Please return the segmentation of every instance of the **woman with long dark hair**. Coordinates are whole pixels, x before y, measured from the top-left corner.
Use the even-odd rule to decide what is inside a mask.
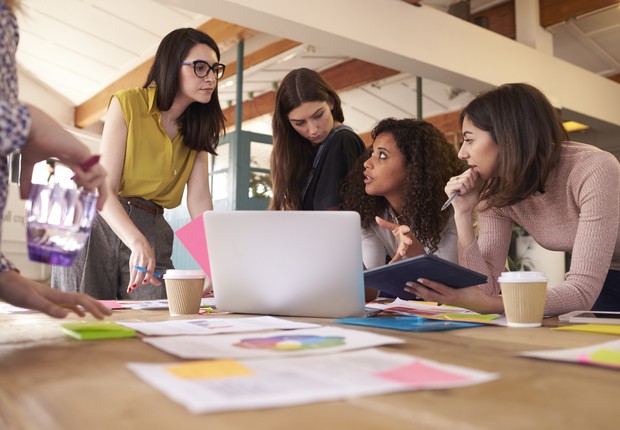
[[[570,267],[563,282],[547,291],[545,315],[554,315],[577,310],[620,310],[620,165],[614,156],[593,146],[569,141],[557,112],[542,92],[528,84],[516,83],[503,85],[477,97],[467,105],[460,116],[463,142],[458,156],[468,163],[469,169],[447,181],[445,192],[449,195],[459,193],[453,202],[458,238],[460,264],[488,275],[488,284],[458,290],[427,280],[410,283],[409,291],[425,299],[460,306],[485,313],[504,312],[497,278],[505,266],[513,223],[520,225],[545,249],[571,253]],[[477,206],[479,210],[479,236],[475,235],[472,225],[472,214]]]
[[[324,80],[318,72],[304,68],[290,71],[280,84],[276,96],[276,103],[272,126],[273,130],[273,149],[271,159],[271,171],[273,187],[273,197],[269,209],[280,210],[320,210],[337,209],[340,202],[340,189],[344,178],[364,149],[364,143],[352,129],[343,125],[344,117],[339,96]]]
[[[53,268],[52,285],[63,290],[87,292],[100,299],[152,299],[165,298],[165,290],[157,275],[174,266],[171,261],[173,232],[163,216],[163,208],[174,208],[180,204],[187,185],[187,204],[192,219],[213,208],[208,179],[208,152],[215,155],[220,133],[224,128],[224,118],[218,98],[217,85],[226,67],[220,63],[219,47],[209,35],[191,28],[173,30],[161,41],[144,87],[119,91],[111,98],[102,137],[101,162],[108,171],[108,183],[114,198],[109,199],[96,220],[87,245],[74,264],[67,268]]]

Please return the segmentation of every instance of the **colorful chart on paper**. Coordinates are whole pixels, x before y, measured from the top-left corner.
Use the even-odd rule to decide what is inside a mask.
[[[345,345],[344,337],[338,336],[323,336],[301,335],[282,335],[264,338],[251,338],[243,339],[234,345],[241,348],[256,349],[273,350],[280,351],[293,351],[313,349],[327,348]]]

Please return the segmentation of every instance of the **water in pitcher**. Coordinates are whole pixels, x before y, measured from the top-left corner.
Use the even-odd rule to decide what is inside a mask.
[[[47,185],[33,184],[31,190],[30,197],[26,204],[27,222],[27,239],[29,256],[30,260],[55,265],[70,265],[83,247],[90,233],[92,223],[96,214],[96,207],[97,195],[81,190],[63,188],[57,185]]]

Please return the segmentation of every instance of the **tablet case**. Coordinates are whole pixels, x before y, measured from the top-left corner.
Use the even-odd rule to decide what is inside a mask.
[[[437,320],[433,320],[415,316],[401,316],[399,317],[384,317],[362,318],[346,318],[334,320],[337,323],[366,326],[406,331],[416,332],[439,331],[473,327],[481,326],[484,324],[478,323]]]
[[[404,291],[406,282],[415,281],[419,278],[424,278],[442,283],[453,288],[462,288],[487,283],[487,276],[432,255],[422,255],[364,271],[365,286],[382,291],[407,300],[416,299],[415,295]]]

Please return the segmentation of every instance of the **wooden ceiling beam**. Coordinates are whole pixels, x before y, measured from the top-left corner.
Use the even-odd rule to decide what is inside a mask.
[[[547,27],[587,13],[591,12],[615,5],[620,4],[620,0],[590,0],[586,1],[580,0],[539,0],[540,10],[540,23],[542,27]]]
[[[510,1],[471,15],[469,21],[473,23],[484,18],[487,20],[488,25],[487,29],[512,39],[516,39],[516,30],[515,7],[514,0],[510,0]]]
[[[545,28],[550,26],[584,14],[592,12],[615,5],[620,4],[620,0],[539,0],[540,14],[540,25]],[[510,0],[497,6],[488,9],[471,15],[470,20],[472,22],[481,17],[488,17],[488,29],[502,35],[515,39],[516,35],[515,8],[514,0]]]
[[[76,127],[83,128],[93,124],[102,118],[107,108],[110,98],[114,92],[126,88],[143,86],[154,59],[154,56],[128,73],[111,84],[88,100],[76,107],[74,113],[74,123]],[[204,24],[198,27],[198,29],[210,35],[216,42],[221,51],[229,50],[242,39],[246,39],[256,34],[256,32],[247,28],[216,19],[211,19]]]
[[[281,39],[245,56],[243,60],[244,70],[256,65],[280,54],[296,47],[300,45],[301,43],[286,39]],[[237,74],[237,61],[234,61],[226,65],[226,79]]]
[[[446,137],[449,142],[457,146],[460,134],[459,117],[460,119],[460,111],[454,111],[426,118],[424,118],[425,121],[430,123],[442,132]],[[368,131],[360,134],[360,138],[364,141],[365,145],[368,147],[372,144],[371,131]]]
[[[349,90],[365,85],[369,83],[395,75],[400,73],[396,70],[366,62],[361,60],[354,59],[345,62],[321,72],[322,77],[338,92]],[[243,102],[242,107],[242,118],[244,122],[269,113],[273,113],[275,106],[275,91],[270,91],[254,98],[254,99]],[[224,114],[226,118],[226,126],[229,127],[235,125],[235,105],[224,110]]]
[[[545,27],[562,22],[572,17],[581,15],[620,3],[620,0],[594,0],[586,2],[579,0],[540,0],[540,12],[541,26]],[[515,9],[514,0],[510,0],[497,6],[472,15],[469,20],[472,21],[483,16],[488,19],[488,29],[497,33],[513,39],[516,39],[516,30]],[[620,75],[608,76],[609,79],[620,82]]]

